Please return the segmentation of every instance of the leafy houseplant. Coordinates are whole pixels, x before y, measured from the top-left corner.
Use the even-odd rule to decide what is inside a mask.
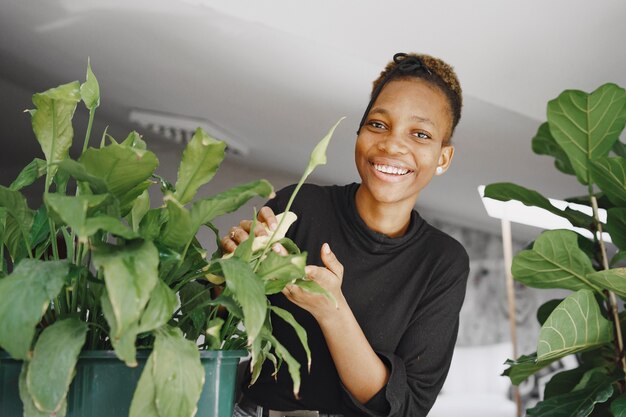
[[[506,362],[511,366],[504,372],[516,385],[553,362],[569,355],[577,354],[579,367],[554,375],[545,388],[543,401],[527,411],[527,416],[626,416],[624,340],[624,313],[619,311],[619,304],[626,300],[626,268],[617,267],[626,257],[626,146],[618,139],[626,123],[626,91],[614,84],[605,84],[591,94],[569,89],[548,103],[547,122],[542,124],[532,142],[534,153],[555,157],[555,167],[563,173],[574,176],[586,188],[586,196],[572,198],[567,201],[591,206],[592,210],[586,213],[569,208],[557,208],[538,192],[510,183],[491,184],[485,188],[485,196],[503,201],[517,200],[527,205],[540,207],[566,219],[574,226],[591,232],[588,238],[569,230],[544,231],[534,242],[532,247],[517,254],[513,260],[512,273],[515,279],[530,287],[543,288],[559,288],[574,291],[563,300],[552,300],[540,307],[537,313],[541,328],[536,352]],[[603,231],[608,232],[618,251],[610,256],[602,236]],[[606,209],[606,221],[600,219],[599,208]]]
[[[105,132],[98,148],[89,148],[91,128],[100,99],[99,85],[89,66],[85,83],[72,82],[33,96],[32,127],[46,158],[33,160],[9,187],[0,186],[0,346],[13,358],[23,361],[18,385],[25,416],[65,416],[68,408],[67,397],[80,351],[110,350],[129,367],[137,366],[137,350],[150,352],[130,406],[130,416],[195,416],[205,377],[199,356],[199,350],[249,350],[253,377],[257,377],[263,362],[269,358],[277,368],[286,362],[297,393],[300,380],[299,364],[272,335],[270,312],[293,326],[308,354],[306,334],[290,313],[268,303],[267,295],[279,292],[290,282],[306,290],[330,295],[313,282],[303,279],[306,256],[292,242],[279,236],[288,226],[284,221],[269,239],[249,237],[230,258],[218,251],[209,260],[195,235],[201,227],[208,227],[220,236],[212,222],[217,216],[234,211],[254,196],[270,197],[274,190],[266,180],[254,181],[208,197],[194,199],[199,188],[211,180],[224,157],[225,145],[198,129],[183,152],[175,185],[154,174],[159,162],[136,131],[119,143]],[[72,117],[81,100],[90,113],[82,151],[77,159],[68,157],[73,137]],[[44,183],[43,205],[36,211],[31,210],[20,190],[42,178]],[[336,124],[314,151],[300,186],[316,165],[325,163],[325,150]],[[163,195],[163,206],[151,208],[149,188],[157,182]],[[282,257],[267,249],[279,238],[290,254]]]

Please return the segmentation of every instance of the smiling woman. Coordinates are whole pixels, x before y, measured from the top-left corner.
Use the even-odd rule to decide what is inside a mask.
[[[458,242],[425,222],[414,209],[418,196],[435,175],[444,174],[455,155],[450,139],[459,120],[462,101],[459,83],[451,67],[440,60],[426,55],[397,54],[375,82],[371,99],[359,127],[355,150],[355,162],[361,178],[361,184],[325,187],[305,185],[291,207],[298,217],[286,235],[308,252],[306,275],[333,295],[336,302],[291,285],[272,299],[272,304],[290,311],[307,330],[312,360],[309,373],[303,373],[299,399],[293,396],[287,373],[281,370],[275,375],[271,366],[263,368],[257,380],[249,375],[243,395],[233,416],[293,416],[297,415],[418,417],[427,415],[446,377],[458,329],[458,315],[463,301],[469,268],[467,254]],[[283,212],[294,186],[280,191],[259,213],[259,220],[271,229],[277,227],[274,213]],[[295,333],[285,324],[275,319],[274,335],[305,366],[307,357]],[[230,252],[248,237],[251,222],[244,221],[222,240],[223,249]],[[266,228],[256,228],[256,235],[267,234]],[[284,255],[285,249],[277,245],[272,249]]]

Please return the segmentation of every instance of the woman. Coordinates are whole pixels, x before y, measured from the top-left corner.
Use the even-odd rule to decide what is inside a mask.
[[[449,65],[432,56],[397,54],[374,83],[371,99],[359,127],[355,152],[355,161],[361,180],[360,184],[324,187],[308,185],[302,188],[292,207],[299,219],[289,230],[288,236],[309,253],[306,274],[333,294],[338,302],[338,308],[325,297],[305,292],[298,287],[289,286],[272,300],[273,304],[290,310],[307,331],[312,355],[311,372],[303,371],[300,398],[294,398],[290,379],[283,366],[276,379],[272,375],[272,364],[265,368],[255,384],[244,388],[244,397],[236,407],[234,416],[279,415],[318,415],[293,413],[276,414],[270,410],[316,410],[320,415],[425,417],[442,386],[449,367],[458,328],[458,314],[462,304],[469,267],[467,254],[458,242],[426,223],[414,209],[419,194],[435,175],[442,175],[450,165],[455,151],[449,140],[460,118],[462,96],[457,77]],[[306,356],[293,330],[279,320],[274,320],[274,333],[306,370]],[[283,211],[293,187],[286,187],[259,212],[259,219],[273,229],[277,223],[274,214]],[[249,235],[250,221],[244,221],[222,240],[223,249],[230,252]]]

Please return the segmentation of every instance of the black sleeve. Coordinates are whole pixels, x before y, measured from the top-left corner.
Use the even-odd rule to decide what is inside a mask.
[[[463,302],[467,278],[469,271],[469,261],[466,253],[463,248],[454,261],[440,276],[436,284],[429,290],[424,301],[419,307],[409,327],[404,334],[395,352],[376,352],[390,370],[389,382],[366,404],[360,404],[344,387],[344,393],[348,403],[348,408],[355,409],[363,415],[375,417],[425,417],[432,406],[443,385],[451,361],[459,325],[459,312]]]

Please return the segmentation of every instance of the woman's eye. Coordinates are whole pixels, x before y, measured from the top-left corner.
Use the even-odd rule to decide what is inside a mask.
[[[419,132],[414,132],[413,135],[418,138],[423,139],[430,139],[431,137],[429,134],[424,132],[418,131]]]
[[[386,126],[382,123],[377,121],[372,121],[368,122],[368,125],[374,128],[379,129],[384,129],[385,127]]]

